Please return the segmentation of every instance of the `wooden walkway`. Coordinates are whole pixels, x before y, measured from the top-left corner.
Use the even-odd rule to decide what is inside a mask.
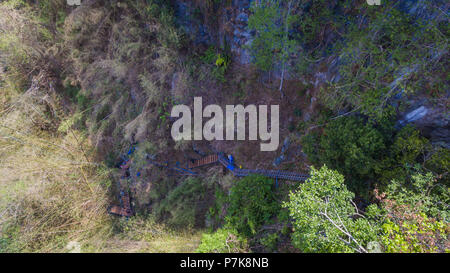
[[[121,206],[113,206],[108,209],[108,211],[111,215],[112,214],[120,216],[129,217],[133,215],[130,202],[130,197],[128,192],[121,192]]]
[[[218,162],[218,160],[219,156],[217,154],[214,154],[198,159],[193,162],[189,162],[188,164],[188,168],[190,169],[200,167],[207,165],[213,164]]]
[[[286,171],[278,170],[274,170],[252,169],[243,169],[237,168],[230,163],[223,155],[219,154],[218,157],[219,157],[218,161],[224,166],[232,172],[235,176],[239,177],[243,177],[251,175],[260,175],[272,178],[279,179],[283,179],[293,181],[304,181],[308,179],[310,175]]]
[[[156,162],[147,158],[147,161],[151,164],[167,169],[171,172],[174,172],[179,175],[197,175],[192,169],[217,163],[219,163],[229,170],[235,177],[243,177],[251,175],[260,175],[276,179],[283,179],[293,181],[304,181],[308,179],[310,175],[280,170],[247,169],[241,169],[230,163],[230,161],[225,157],[223,153],[215,153],[187,163],[187,169],[180,167],[179,162],[175,166],[171,166],[168,161],[163,163]],[[121,191],[120,200],[122,205],[118,206],[116,205],[109,208],[108,212],[115,215],[129,217],[133,215],[133,213],[130,202],[130,197],[128,191]],[[120,166],[122,178],[120,179],[127,179],[127,171],[132,163],[131,159]]]

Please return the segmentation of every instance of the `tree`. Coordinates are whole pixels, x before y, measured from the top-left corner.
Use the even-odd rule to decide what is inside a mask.
[[[262,70],[270,73],[278,63],[281,65],[281,76],[279,90],[282,96],[284,96],[282,91],[285,74],[287,67],[287,63],[296,43],[295,40],[289,37],[289,32],[296,17],[291,14],[296,0],[287,1],[283,0],[262,0],[253,2],[251,9],[253,13],[249,18],[248,28],[257,32],[250,48],[253,54],[255,64]]]
[[[324,165],[320,170],[316,170],[313,166],[311,169],[311,177],[303,184],[299,187],[298,191],[290,193],[290,201],[283,205],[288,208],[293,219],[294,230],[292,236],[293,245],[301,250],[305,252],[358,252],[363,253],[368,252],[366,248],[368,243],[377,240],[377,226],[371,224],[368,219],[361,215],[353,202],[354,194],[347,189],[344,183],[344,177],[336,171],[332,170]]]
[[[302,142],[305,146],[305,151],[310,159],[315,165],[325,164],[331,168],[339,171],[348,179],[347,184],[351,190],[358,194],[367,193],[367,186],[361,183],[374,177],[375,168],[382,158],[386,150],[386,146],[384,134],[370,123],[366,123],[362,118],[351,116],[351,117],[346,116],[332,121],[328,123],[320,137],[312,135],[304,138]]]
[[[320,143],[322,149],[322,158],[324,163],[340,169],[347,174],[356,173],[363,175],[371,174],[374,165],[381,152],[385,147],[384,140],[382,134],[369,123],[365,123],[361,118],[351,117],[347,118],[343,118],[339,121],[330,123],[324,130],[324,137],[321,138]]]
[[[398,3],[394,1],[387,1],[375,9],[368,9],[365,15],[366,24],[348,23],[343,36],[345,42],[336,46],[333,50],[340,57],[339,74],[341,78],[339,82],[334,83],[321,94],[327,106],[335,110],[339,110],[349,104],[354,107],[358,107],[362,113],[376,119],[381,119],[391,107],[389,101],[398,94],[409,95],[415,94],[420,90],[434,90],[438,94],[444,94],[447,88],[440,75],[441,71],[446,71],[442,56],[448,47],[448,38],[443,35],[446,31],[444,25],[439,23],[439,17],[433,18],[418,18],[395,7]],[[433,9],[438,7],[428,8]]]
[[[392,143],[386,151],[384,158],[375,166],[375,172],[380,178],[380,182],[387,185],[393,179],[405,180],[408,175],[408,169],[406,166],[414,165],[417,161],[416,160],[422,155],[426,154],[429,147],[429,144],[427,139],[420,135],[420,132],[411,125],[407,125],[399,131],[392,137],[393,141]]]
[[[449,214],[448,207],[450,192],[448,186],[440,182],[430,173],[423,174],[419,169],[411,171],[409,179],[399,180],[395,179],[391,181],[385,192],[380,194],[375,189],[375,196],[383,210],[380,219],[384,219],[382,223],[382,231],[381,238],[386,252],[429,252],[448,251],[448,234],[449,226],[448,222]]]

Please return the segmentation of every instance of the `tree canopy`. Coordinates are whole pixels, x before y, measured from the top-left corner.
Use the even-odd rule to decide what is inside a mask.
[[[305,252],[367,252],[366,247],[369,242],[376,240],[376,235],[377,229],[366,219],[359,214],[357,208],[352,202],[354,194],[348,190],[344,183],[344,177],[335,171],[325,166],[318,170],[313,167],[311,170],[311,176],[305,183],[301,185],[297,191],[290,194],[290,201],[284,204],[289,209],[293,222],[294,229],[292,237],[294,246]]]

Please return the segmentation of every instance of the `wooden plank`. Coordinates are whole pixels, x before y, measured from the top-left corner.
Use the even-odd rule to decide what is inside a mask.
[[[215,153],[214,155],[209,155],[207,156],[194,161],[195,162],[188,162],[188,168],[192,169],[193,168],[199,167],[215,163],[218,161],[218,157]]]

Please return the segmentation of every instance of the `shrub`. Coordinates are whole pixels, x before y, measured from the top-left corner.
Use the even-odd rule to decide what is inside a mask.
[[[229,206],[226,219],[227,223],[241,233],[248,236],[256,234],[260,226],[269,221],[269,219],[277,213],[280,208],[272,190],[273,180],[262,176],[249,176],[240,180],[231,188],[231,192],[229,198]]]
[[[222,82],[225,82],[225,74],[228,68],[229,64],[231,60],[229,56],[227,54],[221,53],[217,53],[217,50],[212,46],[210,46],[204,53],[200,58],[203,62],[211,67],[212,71],[212,76],[216,79]]]
[[[380,194],[376,191],[376,197],[384,211],[381,215],[385,220],[382,226],[382,239],[386,252],[441,252],[448,251],[448,247],[446,243],[448,239],[448,230],[449,226],[448,222],[449,216],[447,205],[450,197],[448,188],[438,182],[434,176],[430,173],[422,174],[420,170],[415,170],[409,173],[409,177],[402,180],[392,180],[384,193]]]
[[[426,153],[428,149],[428,140],[420,135],[419,131],[410,125],[408,125],[395,134],[392,144],[390,144],[383,159],[375,167],[375,171],[384,185],[388,184],[391,179],[406,179],[408,166],[416,165],[415,164],[420,161],[418,159]]]
[[[407,174],[407,168],[420,162],[421,156],[427,153],[428,147],[428,140],[421,136],[418,130],[409,125],[396,132],[389,119],[380,124],[373,124],[360,117],[350,116],[333,120],[326,125],[322,133],[313,132],[303,137],[302,142],[305,151],[310,161],[317,165],[325,164],[345,175],[348,187],[357,194],[367,198],[368,184],[375,181],[384,186],[388,184],[391,179],[395,178],[404,179]]]
[[[158,216],[166,218],[168,225],[177,228],[192,228],[195,226],[197,213],[201,206],[204,205],[204,201],[205,195],[209,187],[199,179],[195,178],[187,178],[178,186],[169,192],[166,198],[163,199],[156,212]]]
[[[201,243],[195,252],[202,253],[237,253],[248,252],[247,241],[236,232],[236,230],[223,228],[218,230],[212,234],[203,234]]]
[[[389,220],[382,226],[383,232],[381,239],[384,245],[385,252],[394,253],[417,253],[434,252],[438,251],[438,243],[442,243],[442,241],[447,239],[446,226],[444,222],[428,218],[424,213],[416,215],[416,220],[405,222],[400,225]]]
[[[279,235],[276,233],[271,233],[273,234],[268,234],[260,239],[260,243],[264,246],[270,251],[272,251],[276,250],[277,244],[279,239]]]
[[[318,136],[313,134],[304,138],[303,143],[305,146],[305,152],[313,163],[318,164],[325,164],[339,171],[349,178],[349,187],[358,193],[367,192],[367,187],[360,183],[364,181],[367,177],[373,177],[376,164],[382,157],[386,148],[386,145],[382,134],[370,124],[364,122],[363,118],[353,117],[344,117],[339,119],[331,121],[325,128],[322,135],[318,138]]]

